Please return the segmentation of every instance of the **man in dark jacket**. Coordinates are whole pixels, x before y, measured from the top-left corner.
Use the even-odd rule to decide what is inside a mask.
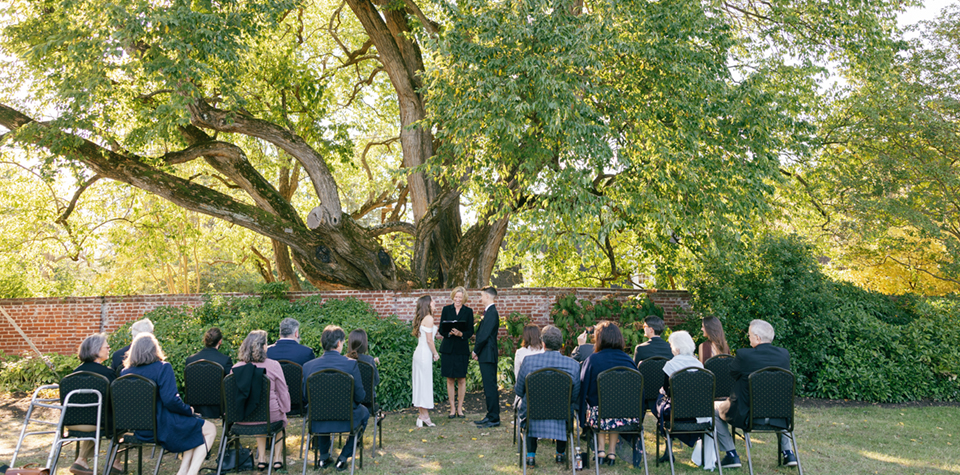
[[[276,361],[285,360],[292,361],[302,366],[307,362],[315,358],[315,353],[310,347],[300,344],[299,323],[296,319],[290,318],[285,318],[280,325],[280,339],[274,344],[268,347],[267,352],[267,357]]]
[[[725,423],[731,423],[734,427],[745,428],[749,414],[749,377],[752,372],[771,366],[790,370],[790,356],[788,350],[771,345],[775,335],[774,328],[768,322],[761,320],[752,320],[748,332],[749,341],[752,348],[743,348],[736,351],[736,356],[730,367],[730,373],[735,381],[733,391],[727,400],[716,402],[718,443],[720,450],[727,453],[721,462],[722,468],[734,468],[742,466],[735,448],[734,441]],[[789,438],[781,434],[780,447],[783,451],[784,463],[788,466],[797,466],[797,460],[790,448]]]
[[[483,384],[487,412],[484,418],[474,422],[481,428],[496,427],[500,425],[499,406],[499,396],[497,380],[497,364],[499,351],[497,340],[499,325],[499,315],[495,305],[497,294],[495,287],[488,286],[481,290],[481,303],[484,307],[483,317],[476,335],[475,347],[472,353],[473,359],[478,361]]]
[[[649,316],[644,319],[643,331],[645,335],[649,340],[635,347],[634,361],[635,367],[643,360],[651,357],[658,356],[670,359],[674,356],[670,345],[660,337],[666,327],[662,319],[656,316]]]
[[[185,359],[185,366],[196,361],[205,360],[219,364],[223,370],[224,375],[228,374],[231,370],[232,366],[232,358],[218,351],[222,341],[222,333],[219,328],[213,327],[205,332],[203,341],[205,348]],[[220,417],[220,405],[211,405],[209,406],[193,406],[194,410],[204,418],[216,418]]]

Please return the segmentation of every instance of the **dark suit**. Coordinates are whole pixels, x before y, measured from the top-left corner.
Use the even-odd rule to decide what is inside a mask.
[[[496,307],[492,303],[484,312],[483,318],[476,334],[476,340],[473,353],[477,355],[483,384],[487,411],[485,418],[492,422],[499,422],[499,399],[497,379],[497,363],[499,352],[497,340],[499,325],[499,315]]]
[[[196,361],[203,360],[207,360],[218,364],[224,369],[224,376],[229,372],[233,365],[232,359],[215,348],[205,347],[205,348],[190,356],[185,361],[185,366]],[[205,418],[220,418],[220,405],[209,405],[205,406],[199,405],[193,407],[196,412]]]
[[[292,339],[283,338],[267,348],[267,358],[275,360],[289,360],[303,366],[308,362],[315,358],[315,353],[311,348],[301,344]]]
[[[634,367],[638,366],[641,361],[648,358],[656,356],[672,359],[674,355],[668,342],[667,342],[658,336],[655,336],[650,338],[647,342],[637,345],[635,349],[634,360]]]
[[[354,380],[354,408],[353,412],[354,428],[361,426],[366,427],[369,414],[369,410],[361,404],[366,395],[363,387],[361,374],[357,362],[342,355],[335,350],[327,350],[319,357],[312,360],[303,365],[303,400],[305,404],[309,402],[307,392],[307,380],[310,375],[324,369],[337,369],[353,376]],[[336,432],[345,432],[350,430],[349,423],[336,421],[328,422],[315,422],[311,423],[311,432],[331,433]],[[319,448],[321,461],[330,456],[331,442],[330,435],[320,437]],[[353,440],[351,436],[344,444],[339,458],[345,459],[353,455]]]
[[[579,400],[580,382],[580,365],[573,359],[562,355],[557,351],[547,351],[540,354],[528,355],[523,361],[517,377],[515,388],[515,393],[522,398],[519,408],[519,414],[522,419],[526,419],[526,377],[533,372],[545,368],[555,368],[568,374],[571,378],[573,383],[570,402],[572,415]],[[546,438],[566,441],[566,425],[564,420],[542,420],[531,422],[529,430],[529,447],[532,452],[536,452],[536,440],[540,438]],[[557,451],[564,454],[565,444],[561,444]]]
[[[130,345],[127,345],[122,348],[116,351],[112,354],[111,361],[111,369],[114,369],[115,375],[119,375],[122,369],[123,361],[128,351],[129,351]]]
[[[746,428],[749,412],[749,375],[758,370],[772,366],[790,370],[790,356],[788,350],[764,342],[752,348],[744,348],[737,350],[734,361],[730,364],[730,371],[734,381],[734,387],[728,400],[715,402],[717,416],[739,428]],[[733,440],[725,424],[721,423],[718,427],[718,444],[723,451],[733,450],[734,445]],[[781,435],[781,447],[789,447],[789,442]]]
[[[580,345],[572,351],[570,357],[576,361],[581,364],[594,352],[594,344],[589,343]]]
[[[452,378],[466,378],[469,361],[470,351],[469,339],[474,335],[474,313],[470,307],[462,306],[459,313],[455,311],[455,306],[451,304],[442,308],[440,323],[440,327],[443,328],[445,322],[467,322],[468,326],[461,336],[455,336],[441,333],[443,339],[438,350],[440,354],[444,355],[441,360],[441,376]]]

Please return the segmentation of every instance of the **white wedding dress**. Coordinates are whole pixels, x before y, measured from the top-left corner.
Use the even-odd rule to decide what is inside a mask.
[[[435,328],[420,326],[420,335],[418,341],[418,345],[414,353],[412,363],[412,405],[419,408],[434,409],[433,379],[433,356],[429,347],[428,338],[433,338],[435,334]]]

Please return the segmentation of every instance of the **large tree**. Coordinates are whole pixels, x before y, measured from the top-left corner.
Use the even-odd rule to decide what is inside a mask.
[[[563,241],[580,249],[595,245],[610,266],[600,278],[614,282],[626,276],[613,250],[629,238],[667,273],[678,252],[717,255],[763,218],[783,154],[804,153],[806,104],[815,90],[814,78],[826,61],[857,61],[864,49],[884,52],[897,2],[832,3],[813,1],[598,1],[564,0],[370,1],[267,1],[13,0],[4,12],[5,87],[0,102],[0,124],[12,131],[2,139],[9,146],[44,150],[47,167],[128,183],[185,208],[240,225],[273,240],[277,265],[290,274],[292,262],[315,286],[388,289],[406,286],[479,286],[488,282],[511,221],[522,238],[511,244],[539,253]],[[370,170],[367,151],[400,145],[399,174]],[[407,235],[412,250],[407,268],[385,242],[396,233]],[[182,170],[202,161],[210,172],[200,176]],[[376,128],[394,132],[373,137],[360,132]],[[357,189],[355,177],[362,172],[369,179]],[[307,189],[311,200],[295,199]]]

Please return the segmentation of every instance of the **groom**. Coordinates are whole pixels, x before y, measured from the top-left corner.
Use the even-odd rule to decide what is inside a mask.
[[[474,423],[481,428],[499,427],[500,423],[497,375],[498,345],[497,341],[499,325],[499,315],[495,306],[497,291],[494,287],[490,286],[482,288],[480,299],[484,309],[483,318],[476,334],[476,342],[472,355],[473,359],[478,361],[485,395],[487,412],[485,417]]]

